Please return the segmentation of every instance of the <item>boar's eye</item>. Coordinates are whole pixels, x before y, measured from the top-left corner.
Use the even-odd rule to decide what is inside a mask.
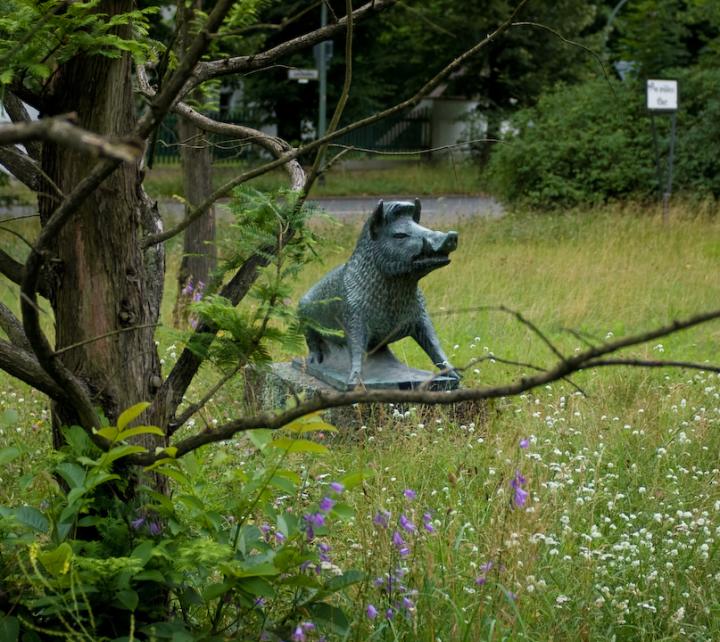
[[[405,233],[397,233],[393,235],[394,238],[399,239],[403,239],[408,238],[409,235]]]

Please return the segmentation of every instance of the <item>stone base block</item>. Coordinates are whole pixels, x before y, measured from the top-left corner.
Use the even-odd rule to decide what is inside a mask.
[[[250,412],[261,413],[276,409],[285,409],[287,400],[295,394],[305,393],[305,398],[309,400],[319,393],[333,394],[338,392],[335,388],[307,373],[293,368],[292,363],[277,363],[271,365],[271,370],[262,370],[250,365],[245,367],[245,399]],[[357,429],[364,425],[370,428],[377,426],[385,427],[400,420],[399,416],[412,409],[406,404],[357,404],[353,406],[327,409],[324,414],[325,420],[339,429],[350,430]],[[465,401],[454,404],[438,406],[411,403],[415,420],[419,423],[427,423],[439,418],[467,425],[474,422],[477,426],[485,424],[487,417],[487,404],[483,401]]]

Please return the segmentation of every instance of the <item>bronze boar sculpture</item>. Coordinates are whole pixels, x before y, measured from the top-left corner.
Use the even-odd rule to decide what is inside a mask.
[[[419,224],[421,209],[420,200],[413,203],[380,201],[365,224],[354,252],[347,263],[333,269],[301,298],[299,307],[303,315],[325,328],[343,332],[333,335],[324,335],[311,327],[305,332],[310,358],[294,360],[294,366],[341,390],[349,390],[360,384],[370,388],[388,388],[411,389],[428,380],[433,373],[410,368],[394,357],[387,345],[408,336],[413,337],[440,370],[451,368],[428,314],[418,281],[432,271],[450,263],[449,254],[457,248],[457,232],[434,232]],[[429,389],[452,389],[458,386],[459,373],[451,371],[433,378]]]

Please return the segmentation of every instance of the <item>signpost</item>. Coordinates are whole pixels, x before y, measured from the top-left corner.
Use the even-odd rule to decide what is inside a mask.
[[[298,80],[298,82],[302,84],[306,83],[310,80],[318,80],[319,76],[319,73],[317,69],[289,69],[288,72],[288,78],[292,80]]]
[[[678,81],[673,79],[647,79],[647,107],[650,112],[659,188],[659,194],[663,202],[663,222],[667,224],[668,211],[671,192],[673,160],[677,111],[679,107],[679,94]],[[660,163],[654,115],[657,114],[672,114],[668,177],[666,191],[663,193],[662,171]]]

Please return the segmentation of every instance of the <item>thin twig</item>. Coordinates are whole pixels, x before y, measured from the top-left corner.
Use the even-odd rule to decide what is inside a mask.
[[[163,323],[153,323],[147,324],[133,326],[113,331],[100,335],[91,338],[65,347],[54,352],[55,356],[62,354],[76,348],[111,336],[130,331],[151,327],[161,327]]]
[[[607,366],[615,366],[622,365],[642,367],[660,368],[665,367],[675,367],[699,370],[703,370],[720,373],[720,366],[713,366],[709,364],[700,364],[692,362],[688,362],[665,360],[624,359],[599,359],[588,361],[583,367],[583,369],[594,367]]]

